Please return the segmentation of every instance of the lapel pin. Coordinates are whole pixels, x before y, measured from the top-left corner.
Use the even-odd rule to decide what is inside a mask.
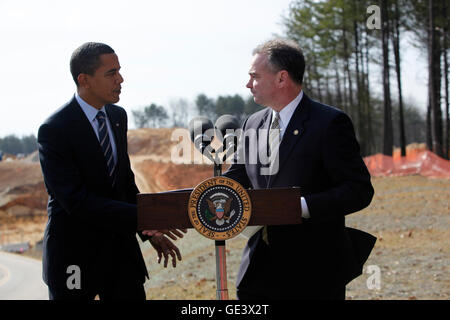
[[[298,131],[297,129],[293,131],[294,136],[295,135],[298,135],[299,133],[299,129]]]
[[[119,127],[119,123],[116,123],[116,126]]]

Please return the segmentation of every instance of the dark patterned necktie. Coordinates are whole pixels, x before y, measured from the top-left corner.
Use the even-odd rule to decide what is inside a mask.
[[[280,116],[278,112],[275,112],[275,117],[271,125],[269,132],[269,146],[271,163],[273,160],[273,158],[276,154],[277,153],[280,142]]]
[[[273,163],[277,155],[280,143],[280,116],[278,112],[276,112],[275,117],[270,127],[269,136],[269,146],[270,158],[269,156],[271,170],[269,171],[272,171],[273,167]],[[270,244],[269,243],[268,239],[267,226],[264,226],[263,229],[262,234],[262,238],[266,244]]]
[[[108,173],[113,186],[115,182],[115,163],[114,159],[113,152],[109,136],[106,123],[106,116],[104,112],[100,111],[95,115],[98,122],[98,131],[100,144],[104,154],[107,163]]]

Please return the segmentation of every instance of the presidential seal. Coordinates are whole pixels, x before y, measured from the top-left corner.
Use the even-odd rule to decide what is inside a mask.
[[[213,177],[202,182],[193,190],[190,196],[188,208],[188,212],[190,220],[194,228],[205,237],[215,240],[226,240],[234,237],[240,233],[247,225],[250,219],[251,211],[251,203],[250,198],[246,190],[237,182],[231,179],[224,177]]]

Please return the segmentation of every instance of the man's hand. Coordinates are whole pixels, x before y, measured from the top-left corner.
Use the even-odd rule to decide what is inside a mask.
[[[169,254],[172,258],[172,265],[175,269],[176,265],[176,257],[180,262],[182,259],[181,254],[177,246],[175,246],[166,236],[162,235],[153,235],[150,242],[157,252],[158,254],[158,263],[160,263],[163,255],[164,257],[164,267],[167,268]]]
[[[142,231],[142,234],[145,235],[152,237],[153,236],[157,236],[166,235],[172,239],[173,240],[177,240],[177,236],[179,238],[183,238],[183,234],[180,232],[187,233],[187,229],[164,229],[162,230],[146,230]]]

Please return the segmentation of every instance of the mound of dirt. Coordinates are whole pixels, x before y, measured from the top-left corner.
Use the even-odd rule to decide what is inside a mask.
[[[176,144],[176,141],[171,141],[172,133],[175,130],[172,128],[161,128],[159,129],[146,129],[128,130],[128,153],[131,155],[149,155],[162,156],[166,159],[170,157],[170,153],[166,150],[170,150],[172,146]]]
[[[46,214],[47,194],[44,185],[41,169],[39,164],[28,159],[16,160],[0,162],[0,232],[1,236],[0,241],[0,245],[9,242],[19,242],[28,241],[33,244],[41,239],[45,225],[47,213]]]
[[[393,157],[378,154],[363,158],[372,176],[380,177],[381,176],[394,176],[419,175],[432,178],[443,178],[450,179],[450,161],[446,160],[427,150],[426,149],[425,144],[414,144],[407,147],[405,157],[401,157],[399,149],[395,151]]]
[[[137,161],[132,157],[132,165],[138,187],[142,193],[143,192],[152,193],[193,187],[202,181],[212,176],[213,169],[211,165],[192,165],[157,162],[150,160],[145,160]]]
[[[39,163],[34,163],[22,160],[16,160],[0,163],[0,220],[4,222],[7,217],[40,215],[44,214],[46,209],[47,195],[45,188]]]

